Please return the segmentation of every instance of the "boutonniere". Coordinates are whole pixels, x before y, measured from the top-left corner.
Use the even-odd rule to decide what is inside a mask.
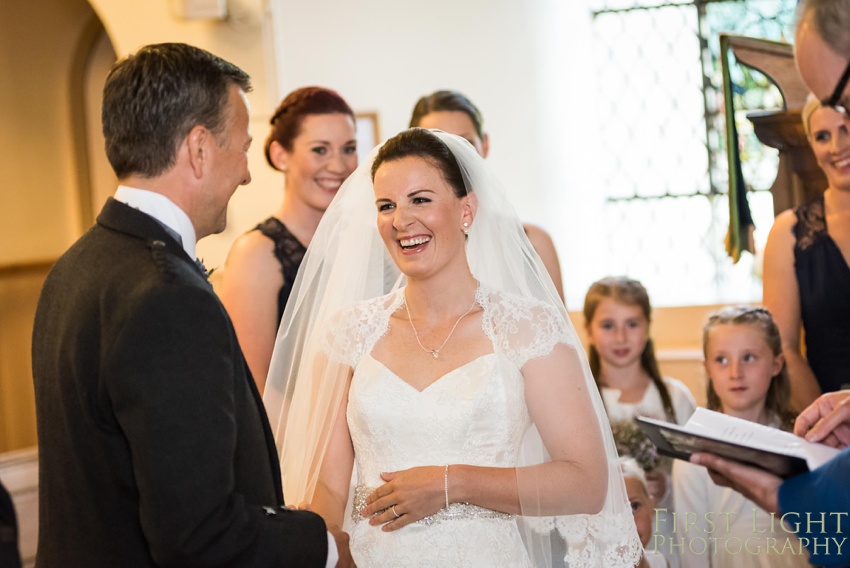
[[[205,279],[209,280],[216,268],[207,269],[203,262],[201,258],[196,258],[195,263],[198,269],[205,278]]]

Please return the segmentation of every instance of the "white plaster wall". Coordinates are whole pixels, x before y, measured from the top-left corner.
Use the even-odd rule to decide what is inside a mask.
[[[592,145],[586,134],[571,128],[589,121],[565,109],[584,105],[591,92],[584,42],[589,28],[589,13],[584,1],[434,0],[428,3],[392,0],[367,0],[343,3],[336,0],[228,0],[233,16],[226,22],[181,22],[169,15],[168,2],[130,3],[123,0],[89,0],[105,24],[119,57],[151,41],[184,41],[209,50],[243,67],[254,78],[255,90],[250,97],[255,142],[250,157],[253,184],[238,191],[231,202],[229,227],[223,234],[204,239],[198,247],[208,266],[221,266],[232,240],[278,207],[284,179],[266,165],[261,152],[271,112],[283,95],[300,86],[315,84],[336,88],[357,111],[376,111],[379,115],[382,140],[406,127],[415,99],[440,87],[463,91],[482,109],[491,139],[490,163],[504,183],[521,218],[550,230],[560,251],[568,289],[570,266],[582,260],[583,247],[571,243],[588,243],[586,230],[574,231],[575,224],[588,218],[582,208],[588,197]]]
[[[275,36],[278,59],[277,87],[281,95],[303,84],[319,84],[337,89],[357,111],[378,111],[382,140],[407,127],[414,103],[420,96],[442,88],[456,89],[468,95],[484,113],[485,127],[491,134],[490,162],[515,197],[518,210],[527,218],[538,216],[534,204],[546,182],[537,144],[546,118],[544,109],[540,107],[543,62],[536,39],[546,15],[547,2],[516,2],[508,0],[433,0],[427,3],[381,0],[345,3],[323,0],[304,2],[297,0],[272,0],[275,10]]]
[[[319,84],[337,89],[357,111],[378,111],[383,140],[407,126],[413,105],[419,97],[443,87],[465,92],[481,109],[492,142],[489,161],[504,184],[522,220],[544,226],[554,237],[561,256],[568,287],[570,266],[587,259],[582,249],[588,242],[586,206],[595,199],[592,193],[592,143],[588,143],[589,117],[580,113],[592,95],[592,79],[587,56],[590,16],[585,0],[517,2],[513,0],[433,0],[428,3],[388,0],[341,3],[330,0],[272,0],[278,73],[277,90],[282,95],[303,84]],[[579,297],[575,290],[567,296]],[[571,246],[580,240],[583,246]]]

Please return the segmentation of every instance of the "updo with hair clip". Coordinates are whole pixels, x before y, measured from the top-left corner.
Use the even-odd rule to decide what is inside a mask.
[[[270,123],[272,127],[264,147],[267,161],[273,169],[280,170],[272,161],[270,154],[270,149],[272,142],[277,142],[286,150],[291,152],[294,139],[300,134],[302,122],[306,116],[338,113],[348,115],[354,122],[355,117],[353,111],[343,98],[336,92],[326,88],[314,86],[300,88],[293,91],[286,96],[277,108],[271,118]]]

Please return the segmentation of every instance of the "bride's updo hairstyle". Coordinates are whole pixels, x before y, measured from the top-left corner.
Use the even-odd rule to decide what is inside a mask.
[[[455,196],[459,199],[465,197],[468,193],[460,167],[454,155],[446,144],[434,134],[428,130],[420,128],[411,128],[388,140],[380,149],[372,164],[371,177],[373,182],[377,171],[383,163],[394,161],[409,157],[418,157],[427,161],[440,170],[445,180],[453,188]]]
[[[270,155],[270,147],[273,142],[278,142],[286,151],[291,152],[294,139],[300,134],[302,122],[308,115],[343,114],[350,116],[355,122],[355,114],[345,100],[336,92],[326,88],[314,86],[298,88],[286,96],[277,108],[270,121],[272,127],[264,147],[267,161],[273,169],[280,171],[273,162]]]

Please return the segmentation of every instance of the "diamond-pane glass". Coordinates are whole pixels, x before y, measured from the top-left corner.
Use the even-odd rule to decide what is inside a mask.
[[[779,40],[791,38],[796,0],[776,0],[668,2],[644,0],[600,0],[594,3],[594,67],[597,71],[598,96],[595,107],[602,150],[608,166],[599,172],[601,190],[605,196],[606,274],[628,274],[645,282],[658,306],[761,300],[760,254],[773,220],[773,204],[769,189],[777,173],[778,152],[758,142],[747,114],[752,111],[782,108],[781,94],[764,75],[733,63],[732,74],[742,166],[756,228],[757,257],[747,254],[735,265],[725,253],[724,244],[728,221],[726,144],[719,53],[720,32]]]

